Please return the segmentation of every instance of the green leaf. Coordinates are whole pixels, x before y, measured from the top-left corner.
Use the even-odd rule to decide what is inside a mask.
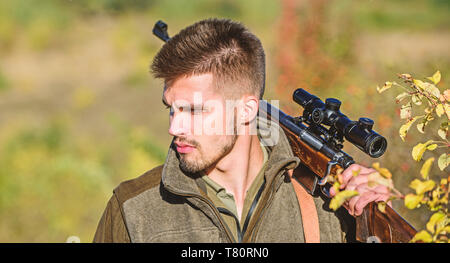
[[[435,226],[441,222],[446,219],[446,215],[442,212],[441,211],[434,213],[430,218],[426,225],[427,230],[431,233],[434,233],[436,229],[435,230]]]
[[[421,174],[423,179],[428,179],[428,175],[431,168],[431,166],[435,159],[434,157],[430,157],[430,158],[426,160],[422,167],[420,171],[420,175]]]
[[[416,179],[412,181],[409,186],[410,187],[415,190],[417,195],[421,195],[428,191],[431,191],[434,187],[437,184],[432,180],[421,181],[417,179]]]
[[[407,194],[404,199],[404,205],[409,209],[414,209],[418,207],[423,198],[423,195]]]
[[[359,194],[357,191],[349,190],[345,190],[340,192],[334,196],[330,202],[330,203],[329,207],[335,211],[340,207],[341,207],[344,202],[348,199]]]
[[[450,163],[450,155],[446,153],[442,153],[438,159],[438,166],[441,171],[443,171]]]
[[[428,77],[426,78],[430,80],[433,81],[434,84],[438,84],[440,82],[441,78],[441,74],[439,70],[438,71],[434,73],[432,77]]]
[[[414,242],[421,241],[427,243],[429,243],[433,241],[432,237],[427,231],[423,230],[417,233],[416,234],[410,242]]]

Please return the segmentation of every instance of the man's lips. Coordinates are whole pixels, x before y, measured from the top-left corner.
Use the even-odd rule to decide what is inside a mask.
[[[187,153],[192,152],[195,148],[194,146],[186,144],[180,143],[175,143],[176,147],[176,150],[180,153]]]

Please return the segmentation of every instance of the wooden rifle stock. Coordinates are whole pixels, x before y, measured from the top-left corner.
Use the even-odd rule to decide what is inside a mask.
[[[358,242],[406,243],[410,241],[417,231],[404,219],[390,207],[387,205],[384,213],[379,210],[376,203],[374,201],[365,207],[362,214],[356,217],[356,238]],[[283,118],[288,117],[293,118],[276,109],[280,114],[278,123],[288,138],[293,153],[301,160],[301,164],[294,170],[293,177],[312,195],[316,190],[318,181],[324,177],[327,171],[330,159],[322,153],[317,151],[301,140],[300,136],[285,124]],[[331,169],[330,174],[335,174],[340,167],[339,165],[334,165]],[[272,119],[271,110],[264,108],[268,119]],[[274,108],[269,104],[263,106],[268,106]]]

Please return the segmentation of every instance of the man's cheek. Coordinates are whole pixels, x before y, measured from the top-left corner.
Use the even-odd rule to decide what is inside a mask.
[[[220,112],[217,113],[209,114],[204,117],[203,122],[203,127],[204,135],[210,135],[208,136],[215,135],[223,135],[225,134],[224,125],[224,117],[222,113]]]

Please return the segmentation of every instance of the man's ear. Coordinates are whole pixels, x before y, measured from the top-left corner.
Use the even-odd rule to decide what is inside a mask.
[[[243,107],[241,113],[241,123],[251,123],[256,117],[258,113],[259,105],[259,100],[256,96],[250,95],[249,96],[245,96],[243,99]]]

